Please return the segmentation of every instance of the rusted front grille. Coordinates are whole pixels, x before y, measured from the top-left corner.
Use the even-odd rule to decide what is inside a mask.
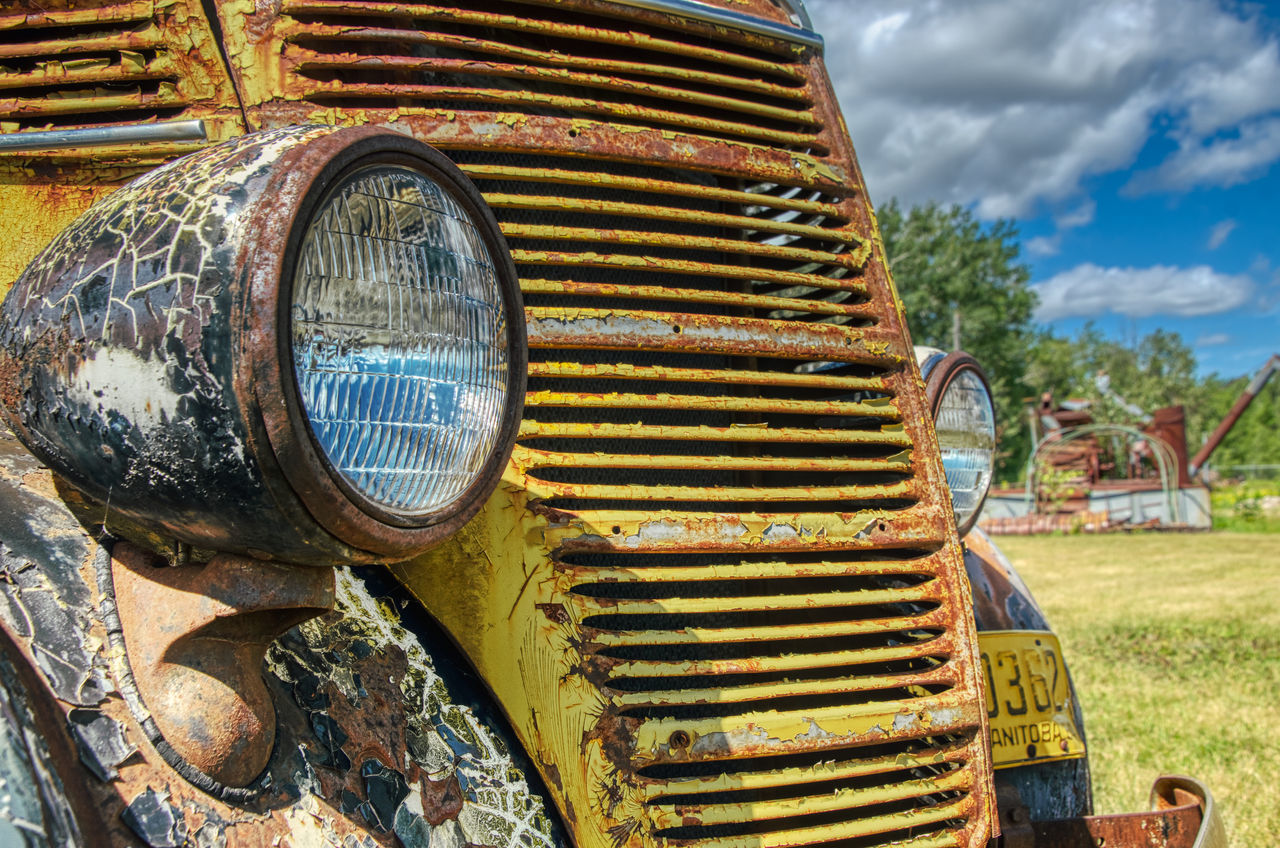
[[[478,519],[445,548],[396,571],[458,640],[489,681],[541,766],[581,846],[956,845],[986,843],[989,781],[972,625],[946,494],[897,304],[874,246],[870,212],[818,58],[796,46],[606,2],[364,2],[284,0],[280,16],[260,13],[226,31],[247,34],[235,51],[278,57],[279,91],[241,69],[250,120],[263,127],[310,120],[383,122],[444,149],[478,185],[499,218],[521,276],[531,345],[527,411],[506,483]]]
[[[507,200],[546,186],[512,181],[523,170],[475,164],[483,155],[456,155],[498,209],[524,280],[533,345],[525,421],[514,461],[537,504],[571,514],[599,533],[560,545],[552,554],[567,617],[575,626],[583,673],[608,698],[604,713],[633,739],[629,766],[652,838],[688,845],[959,844],[974,809],[975,715],[958,687],[966,656],[953,624],[964,605],[939,574],[945,530],[928,517],[901,404],[905,346],[882,319],[893,307],[875,297],[862,273],[865,252],[838,200],[804,197],[802,211],[773,200],[804,193],[800,187],[771,186],[766,197],[743,198],[719,184],[704,192],[673,190],[674,171],[646,192],[609,169],[560,174],[562,191],[554,222],[530,230],[515,211],[535,205]],[[674,222],[670,236],[635,238],[656,219]],[[761,242],[780,250],[806,250],[800,257],[754,254]],[[576,235],[566,246],[546,237],[563,229]],[[861,732],[829,732],[852,721]],[[750,526],[760,538],[732,538]]]
[[[204,118],[209,139],[217,141],[243,131],[242,117],[215,39],[198,0],[84,0],[16,0],[0,10],[0,133],[113,126]],[[22,167],[33,159],[47,161],[46,173],[118,166],[124,159],[130,168],[115,179],[121,179],[192,150],[191,143],[151,143],[140,149],[138,145],[99,146],[82,150],[30,151],[0,156],[0,169]]]
[[[180,115],[189,103],[177,86],[181,75],[155,22],[153,2],[105,2],[43,13],[0,12],[0,119],[17,129],[71,126],[167,118]]]

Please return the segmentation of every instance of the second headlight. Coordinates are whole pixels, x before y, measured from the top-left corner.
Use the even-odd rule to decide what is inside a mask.
[[[951,494],[956,523],[961,536],[973,526],[980,512],[993,478],[996,446],[995,413],[987,378],[976,360],[965,352],[946,353],[932,348],[917,348],[917,355],[926,384],[927,399],[934,418],[944,471]]]

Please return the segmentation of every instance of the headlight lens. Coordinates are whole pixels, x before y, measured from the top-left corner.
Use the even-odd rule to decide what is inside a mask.
[[[291,337],[295,371],[304,412],[326,458],[353,490],[387,511],[407,517],[445,510],[462,496],[491,458],[507,401],[508,335],[497,271],[473,220],[437,183],[418,171],[398,165],[379,165],[357,170],[338,182],[323,200],[303,240],[294,280]]]
[[[993,478],[996,444],[995,414],[991,395],[986,379],[977,362],[967,354],[957,352],[943,356],[937,350],[917,348],[917,356],[924,367],[929,401],[935,417],[935,426],[947,482],[950,489],[957,528],[963,536],[977,519]]]
[[[951,491],[957,525],[966,529],[983,503],[993,475],[995,452],[995,417],[990,395],[979,375],[975,371],[965,370],[956,375],[943,393],[937,415],[936,426],[946,478]]]

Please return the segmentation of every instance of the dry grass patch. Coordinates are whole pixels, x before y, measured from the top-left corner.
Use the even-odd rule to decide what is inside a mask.
[[[1061,639],[1083,704],[1098,813],[1112,813],[1144,808],[1150,781],[1160,772],[1198,776],[1214,791],[1234,846],[1270,846],[1280,831],[1280,806],[1274,803],[1274,775],[1280,772],[1280,614],[1280,536],[1265,534],[1215,532],[1202,534],[1155,534],[1002,538],[998,541],[1029,585]]]

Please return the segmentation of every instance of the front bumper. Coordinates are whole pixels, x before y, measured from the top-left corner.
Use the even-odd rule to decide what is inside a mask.
[[[1108,815],[1099,815],[1044,821],[1031,821],[1015,792],[1002,786],[997,788],[997,802],[1001,810],[1002,848],[1094,848],[1101,845],[1110,848],[1227,848],[1227,839],[1210,790],[1196,779],[1183,776],[1161,776],[1152,786],[1149,811]]]

